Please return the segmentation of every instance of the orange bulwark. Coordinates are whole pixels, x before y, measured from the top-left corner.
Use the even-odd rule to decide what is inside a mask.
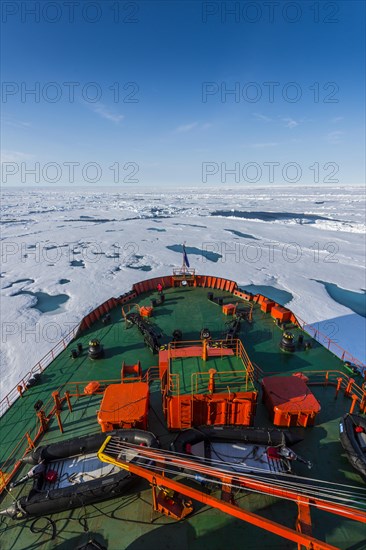
[[[251,293],[239,291],[240,290],[234,290],[233,294],[238,297],[242,298],[244,300],[249,301],[253,300],[253,296]]]
[[[308,387],[303,379],[298,376],[274,376],[263,378],[262,384],[263,392],[263,400],[273,419],[273,424],[277,426],[287,427],[292,426],[300,426],[305,427],[313,425],[315,420],[316,415],[320,412],[320,405]]]
[[[149,385],[144,382],[136,382],[128,384],[111,384],[106,388],[97,417],[98,421],[102,428],[102,432],[106,432],[114,429],[123,428],[134,428],[147,429],[147,418],[149,403]]]

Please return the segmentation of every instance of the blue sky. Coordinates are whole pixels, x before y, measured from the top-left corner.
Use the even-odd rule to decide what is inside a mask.
[[[204,2],[194,1],[90,2],[82,0],[75,4],[73,15],[64,2],[37,2],[2,2],[2,185],[26,184],[119,185],[155,185],[185,186],[292,183],[305,184],[363,184],[365,180],[364,151],[365,38],[364,31],[365,3],[360,1],[332,2],[319,1],[275,2]],[[39,4],[40,14],[28,13]],[[26,94],[33,87],[37,94]],[[69,163],[74,163],[74,177]]]

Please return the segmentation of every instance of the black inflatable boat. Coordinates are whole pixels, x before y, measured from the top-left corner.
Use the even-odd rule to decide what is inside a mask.
[[[100,433],[39,447],[30,453],[23,461],[34,466],[29,473],[20,480],[14,483],[13,487],[33,477],[33,486],[28,494],[15,501],[13,505],[0,513],[16,519],[21,519],[31,516],[42,516],[120,496],[125,492],[127,487],[137,478],[126,471],[109,464],[102,463],[97,456],[98,451],[108,435],[112,435],[124,442],[156,448],[159,446],[158,440],[152,433],[135,429],[121,429],[106,433]],[[132,448],[128,457],[129,461],[140,462],[144,459],[138,458]]]
[[[229,426],[202,426],[180,432],[171,445],[171,450],[177,453],[188,454],[192,458],[218,468],[243,473],[249,472],[269,474],[286,473],[291,471],[291,461],[298,460],[306,462],[310,468],[311,464],[300,458],[291,450],[287,446],[298,442],[302,439],[288,431],[284,431],[274,428],[264,428]]]
[[[364,416],[353,414],[347,414],[340,420],[340,440],[348,459],[352,465],[359,473],[366,483],[366,417]]]

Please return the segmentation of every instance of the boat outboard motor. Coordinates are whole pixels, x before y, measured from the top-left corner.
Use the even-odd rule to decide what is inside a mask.
[[[27,474],[17,481],[14,482],[10,484],[10,490],[34,477],[42,475],[45,471],[45,466],[44,461],[43,461],[31,468]]]
[[[290,461],[298,461],[303,463],[307,465],[310,470],[312,468],[312,464],[311,462],[304,459],[298,455],[293,451],[287,447],[285,446],[281,446],[278,452],[279,455],[283,458]]]
[[[11,518],[12,519],[22,519],[26,517],[27,513],[23,510],[19,501],[15,501],[11,506],[6,509],[0,511],[0,516],[7,516]]]

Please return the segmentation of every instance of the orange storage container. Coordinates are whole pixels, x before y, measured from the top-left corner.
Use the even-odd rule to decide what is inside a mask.
[[[222,306],[222,310],[225,315],[233,315],[235,311],[235,305],[230,303],[231,304],[226,304]]]
[[[270,312],[273,307],[274,305],[275,307],[275,302],[265,297],[261,303],[261,311],[265,312],[266,313]]]
[[[277,305],[276,305],[271,308],[271,315],[274,319],[278,319],[281,323],[290,321],[292,315],[291,311],[281,306]]]
[[[297,376],[275,376],[271,377],[265,377],[262,382],[263,400],[272,417],[274,425],[283,427],[296,426],[308,427],[314,424],[315,418],[321,408],[319,403],[308,387],[303,379]]]
[[[147,383],[143,382],[135,382],[127,384],[113,384],[108,386],[105,390],[98,414],[97,418],[103,432],[121,428],[135,428],[147,429],[147,418],[149,403],[149,387]]]

